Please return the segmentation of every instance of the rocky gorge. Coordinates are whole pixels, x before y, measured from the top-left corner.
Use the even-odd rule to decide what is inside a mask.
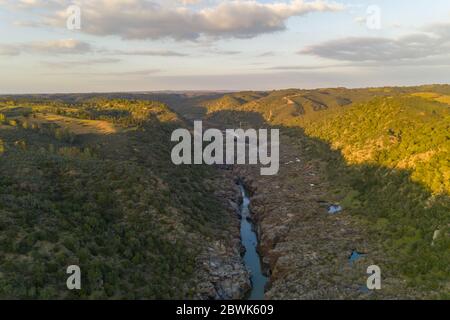
[[[339,198],[331,192],[334,183],[328,180],[323,169],[323,164],[320,160],[307,158],[308,150],[305,141],[282,136],[281,169],[278,176],[261,176],[256,166],[237,166],[233,168],[234,175],[242,178],[251,195],[251,210],[253,219],[256,225],[260,244],[259,248],[266,274],[270,276],[270,282],[265,295],[265,299],[378,299],[382,298],[393,299],[400,294],[405,297],[414,297],[413,293],[406,289],[405,283],[387,269],[383,276],[383,291],[367,291],[366,283],[368,275],[367,268],[372,265],[388,266],[383,253],[372,243],[371,236],[360,223],[344,211],[337,214],[329,214],[328,209],[330,204],[339,202]],[[353,250],[369,253],[354,261],[350,261]]]

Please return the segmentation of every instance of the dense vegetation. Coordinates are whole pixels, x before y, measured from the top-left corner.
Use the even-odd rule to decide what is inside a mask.
[[[175,167],[170,160],[170,135],[173,129],[184,124],[163,104],[154,102],[96,99],[90,99],[73,104],[30,101],[5,101],[0,108],[0,298],[125,298],[130,299],[153,298],[195,298],[197,257],[207,242],[221,238],[221,234],[226,231],[227,221],[219,203],[209,193],[214,172],[202,167]],[[82,269],[83,290],[70,292],[66,287],[66,268],[74,263]]]
[[[334,148],[340,149],[347,160],[351,163],[371,163],[381,165],[385,167],[410,170],[412,179],[423,184],[437,194],[450,194],[450,107],[444,104],[411,97],[399,97],[397,98],[379,98],[364,104],[358,104],[331,118],[327,117],[308,126],[306,132],[311,135],[331,142]]]

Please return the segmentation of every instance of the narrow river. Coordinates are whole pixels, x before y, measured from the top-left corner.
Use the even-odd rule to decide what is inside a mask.
[[[248,194],[241,182],[239,185],[243,198],[243,202],[240,208],[242,217],[241,222],[241,241],[246,250],[244,257],[245,264],[251,272],[252,289],[248,300],[264,300],[265,287],[269,279],[263,275],[260,256],[257,251],[258,243],[258,238],[256,233],[253,229],[253,225],[250,219],[250,209],[249,211],[250,200]]]

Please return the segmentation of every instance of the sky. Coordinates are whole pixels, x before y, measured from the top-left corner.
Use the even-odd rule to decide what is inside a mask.
[[[359,0],[257,0],[0,0],[0,94],[15,93],[41,93],[188,90],[265,90],[295,88],[399,86],[437,83],[450,83],[450,0]]]

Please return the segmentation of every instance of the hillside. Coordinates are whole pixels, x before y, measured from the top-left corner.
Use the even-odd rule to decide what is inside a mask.
[[[385,166],[413,171],[412,178],[427,185],[433,192],[450,194],[450,175],[448,159],[449,151],[449,130],[450,98],[448,86],[424,86],[420,87],[366,89],[355,89],[289,90],[275,91],[267,95],[253,95],[253,99],[238,103],[234,103],[242,94],[230,94],[218,99],[207,101],[202,104],[208,108],[209,119],[214,118],[214,113],[219,111],[222,118],[227,110],[229,114],[236,112],[254,113],[261,115],[264,120],[274,125],[304,128],[309,136],[323,139],[331,143],[334,149],[342,149],[343,154],[350,163],[375,163]],[[221,121],[236,123],[240,120],[236,118]],[[246,97],[252,96],[246,93]]]
[[[175,129],[185,124],[164,105],[158,102],[115,100],[94,98],[75,103],[26,101],[5,101],[0,107],[0,139],[2,148],[0,158],[0,298],[52,299],[95,298],[109,299],[202,298],[242,294],[221,286],[220,278],[213,287],[209,259],[220,261],[223,268],[230,264],[238,267],[232,280],[245,290],[246,272],[240,264],[238,233],[234,215],[229,213],[225,202],[214,196],[218,175],[208,167],[175,167],[170,160],[170,134]],[[83,277],[83,290],[76,292],[67,291],[65,269],[72,264],[80,265]],[[228,249],[225,253],[215,247],[225,245]],[[221,276],[226,280],[226,273]]]

